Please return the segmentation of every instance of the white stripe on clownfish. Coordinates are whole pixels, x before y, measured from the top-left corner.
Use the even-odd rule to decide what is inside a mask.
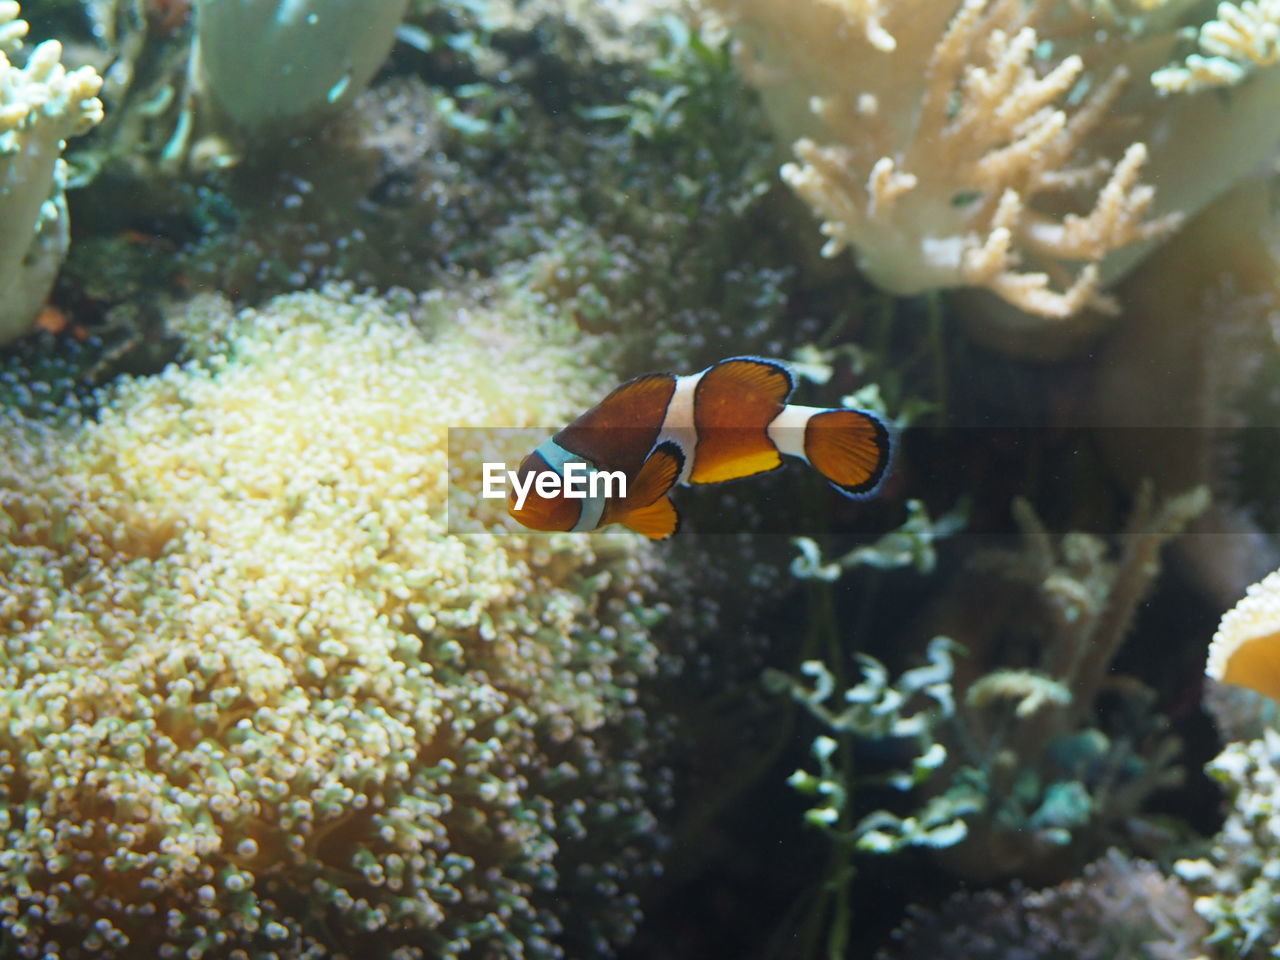
[[[606,498],[598,485],[590,482],[591,476],[599,471],[597,465],[587,458],[566,450],[552,438],[548,438],[535,450],[555,473],[564,479],[566,465],[572,463],[582,464],[586,467],[588,480],[585,494],[581,502],[579,519],[569,532],[584,532],[597,529],[605,508]],[[592,495],[591,490],[597,491]]]
[[[697,430],[693,417],[693,398],[697,382],[707,371],[696,374],[677,378],[677,385],[660,434],[654,448],[666,441],[674,441],[685,455],[685,464],[677,483],[690,487],[689,479],[696,463]],[[786,404],[778,415],[768,425],[765,432],[779,453],[797,458],[807,463],[809,459],[805,451],[805,430],[812,416],[833,408]]]
[[[767,432],[769,439],[781,454],[792,456],[808,462],[804,447],[805,443],[805,432],[810,419],[815,414],[823,412],[829,408],[814,407],[795,404],[786,404],[781,411],[768,425]]]
[[[709,367],[695,374],[675,377],[675,388],[669,402],[658,437],[653,445],[655,449],[665,441],[674,441],[684,455],[684,464],[676,483],[687,485],[693,469],[698,439],[695,421],[695,402],[697,385],[704,375],[713,368]]]
[[[666,441],[674,441],[685,455],[685,463],[677,482],[688,487],[695,467],[698,437],[695,416],[696,389],[702,378],[720,363],[716,363],[695,374],[675,377],[675,387],[654,448]],[[783,409],[767,426],[767,435],[779,452],[809,462],[804,450],[805,429],[811,416],[829,409],[795,404],[784,404]]]

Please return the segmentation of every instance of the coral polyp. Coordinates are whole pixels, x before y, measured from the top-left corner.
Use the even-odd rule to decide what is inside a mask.
[[[647,549],[632,538],[450,536],[445,518],[446,427],[563,417],[565,393],[549,377],[569,348],[535,334],[536,316],[518,333],[481,307],[435,302],[443,330],[430,337],[383,301],[332,291],[286,298],[237,317],[222,300],[203,298],[170,319],[189,344],[189,361],[103,391],[98,416],[55,427],[7,412],[0,421],[0,638],[0,831],[0,928],[20,956],[324,956],[373,947],[400,957],[590,955],[626,935],[634,920],[633,877],[646,871],[651,797],[663,781],[642,776],[647,737],[635,690],[657,657],[648,630],[660,612],[640,599],[652,588]],[[515,396],[503,387],[514,356],[530,388]]]

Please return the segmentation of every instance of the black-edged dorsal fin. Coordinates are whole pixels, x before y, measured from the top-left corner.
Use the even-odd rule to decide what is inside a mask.
[[[619,386],[597,404],[555,435],[555,441],[567,450],[589,459],[601,470],[621,470],[631,478],[638,473],[658,436],[675,388],[675,377],[668,373],[654,373],[638,377]]]
[[[698,443],[689,483],[713,483],[740,478],[775,469],[781,465],[780,455],[768,435],[768,426],[784,408],[794,385],[790,372],[778,362],[754,357],[735,357],[715,364],[702,374],[695,391],[694,414]]]

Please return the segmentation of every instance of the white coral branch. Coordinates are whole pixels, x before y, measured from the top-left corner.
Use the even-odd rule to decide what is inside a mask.
[[[1056,258],[1074,260],[1099,260],[1113,249],[1155,238],[1174,229],[1181,222],[1181,215],[1174,213],[1152,220],[1146,219],[1154,198],[1154,188],[1139,181],[1141,169],[1148,156],[1144,143],[1131,144],[1100,193],[1093,209],[1087,216],[1068,214],[1059,224],[1046,220],[1033,221],[1026,226],[1025,238],[1029,245]]]
[[[0,52],[10,54],[15,52],[28,32],[29,27],[25,20],[20,19],[20,8],[16,0],[0,0]]]
[[[1005,190],[991,219],[991,230],[982,242],[972,241],[963,256],[963,275],[965,283],[990,289],[1004,300],[1033,315],[1058,319],[1069,317],[1088,306],[1108,310],[1111,302],[1099,293],[1099,274],[1095,263],[1086,265],[1069,288],[1060,292],[1052,289],[1050,277],[1044,272],[1026,272],[1019,269],[1019,261],[1014,251],[1015,236],[1025,217],[1022,200],[1014,190]]]
[[[968,50],[977,32],[987,6],[987,0],[966,0],[952,19],[946,31],[932,52],[925,75],[925,98],[922,104],[922,115],[927,116],[945,115],[947,106],[946,101],[963,72]]]
[[[1004,191],[991,220],[990,231],[982,243],[972,242],[964,254],[962,265],[964,282],[976,286],[988,286],[996,282],[997,277],[1013,271],[1017,261],[1012,252],[1014,229],[1022,216],[1023,208],[1022,201],[1016,191],[1010,189]]]
[[[1172,228],[1177,218],[1154,216],[1153,188],[1141,182],[1145,147],[1132,147],[1116,162],[1117,101],[1130,76],[1120,61],[1125,44],[1117,37],[1098,38],[1098,26],[1069,4],[1043,0],[703,0],[735,12],[761,56],[782,80],[764,93],[766,105],[794,144],[795,161],[783,167],[783,177],[819,217],[827,257],[851,248],[866,275],[892,292],[909,294],[936,287],[983,286],[1023,310],[1052,319],[1107,302],[1100,292],[1104,260],[1120,247],[1153,239]],[[893,35],[893,47],[877,39],[876,28]]]
[[[61,45],[55,40],[44,41],[33,50],[21,70],[10,61],[6,52],[16,53],[27,30],[17,3],[0,1],[0,344],[25,334],[45,300],[69,243],[66,209],[62,193],[60,157],[67,138],[83,133],[102,118],[102,103],[96,98],[103,82],[91,67],[84,67],[68,72],[61,63]]]
[[[863,0],[862,16],[864,33],[868,42],[876,49],[886,53],[894,51],[898,45],[896,39],[883,25],[884,11],[880,0]]]
[[[1217,19],[1208,21],[1199,29],[1198,40],[1199,53],[1189,55],[1183,63],[1156,71],[1150,79],[1160,93],[1191,93],[1238,84],[1255,69],[1270,67],[1280,63],[1280,0],[1247,0],[1239,5],[1225,1],[1217,6]]]
[[[1250,62],[1257,66],[1268,66],[1280,61],[1280,3],[1275,0],[1261,0],[1261,2],[1245,2],[1239,6],[1229,3],[1221,3],[1217,9],[1219,19],[1209,21],[1200,29],[1199,43],[1202,49],[1210,55],[1224,57],[1240,62]]]
[[[847,148],[820,145],[803,138],[794,145],[794,152],[801,162],[785,164],[781,169],[781,178],[815,209],[823,219],[819,230],[828,238],[822,249],[822,255],[829,258],[834,257],[856,242],[864,217],[856,198],[863,191],[852,178],[853,165]]]
[[[898,197],[917,187],[918,178],[911,174],[897,169],[895,162],[892,158],[883,157],[873,166],[867,189],[869,197],[868,210],[868,218],[873,221],[888,215]]]
[[[1114,301],[1100,292],[1100,277],[1097,264],[1087,264],[1066,291],[1055,291],[1050,287],[1048,275],[1043,273],[1022,273],[1010,272],[999,275],[988,287],[1003,299],[1033,316],[1062,320],[1073,316],[1088,307],[1107,313],[1117,312]]]

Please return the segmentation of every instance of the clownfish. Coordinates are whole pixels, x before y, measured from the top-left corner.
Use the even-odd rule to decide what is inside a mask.
[[[883,421],[866,410],[821,408],[786,403],[795,385],[790,371],[779,362],[753,357],[733,357],[688,376],[655,372],[627,381],[524,458],[515,474],[507,512],[526,528],[542,531],[589,531],[617,522],[653,539],[665,539],[676,532],[680,518],[668,495],[673,486],[724,482],[781,468],[783,454],[805,460],[844,495],[857,498],[873,493],[883,479],[890,460],[890,433]],[[601,483],[567,496],[558,484],[572,475],[589,477],[602,472],[625,477],[625,497]],[[556,475],[553,483],[536,483],[547,471]]]

